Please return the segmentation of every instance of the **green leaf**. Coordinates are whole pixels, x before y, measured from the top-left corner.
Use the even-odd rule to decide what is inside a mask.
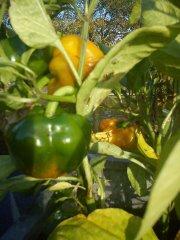
[[[49,16],[46,12],[46,10],[42,0],[12,0],[11,5],[9,9],[9,14],[12,26],[15,31],[23,41],[27,45],[33,48],[43,48],[49,46],[57,47],[61,52],[67,61],[79,85],[82,83],[76,69],[69,56],[65,50],[57,34],[56,33]]]
[[[143,160],[145,159],[138,160],[136,159],[140,159],[140,156],[126,151],[123,151],[122,149],[115,145],[107,142],[99,142],[91,144],[90,149],[90,151],[104,155],[112,156],[121,160],[124,159],[128,160],[136,164],[145,169],[146,169],[145,165],[143,164]]]
[[[5,67],[0,67],[0,82],[2,82],[5,86],[7,85],[8,87],[10,83],[15,81],[16,79],[17,74],[18,76],[18,71],[16,70],[12,67],[8,66],[3,66]]]
[[[180,25],[175,26],[167,26],[169,27],[157,26],[151,27],[138,29],[128,35],[121,41],[116,44],[101,61],[97,64],[95,68],[86,79],[83,83],[78,93],[77,98],[77,103],[76,107],[79,114],[84,115],[88,115],[97,108],[104,99],[108,96],[115,84],[116,84],[138,63],[143,59],[150,56],[155,51],[164,47],[176,37],[179,32]]]
[[[143,26],[148,26],[161,25],[165,26],[174,24],[179,22],[180,16],[180,9],[168,1],[166,0],[142,0],[142,22]]]
[[[176,213],[178,217],[179,220],[180,218],[180,193],[179,193],[175,200],[175,207]]]
[[[75,187],[71,184],[67,182],[61,182],[57,183],[47,189],[49,189],[49,191],[59,191],[71,188],[73,188]]]
[[[29,49],[22,54],[21,59],[21,63],[25,65],[28,65],[29,60],[36,49],[32,48],[30,49]]]
[[[130,240],[134,239],[139,226],[141,222],[141,219],[120,209],[114,209],[108,208],[110,209],[104,209],[96,210],[90,214],[86,218],[84,215],[80,214],[74,217],[68,219],[59,224],[55,229],[49,236],[48,240],[63,240],[67,239],[80,240],[78,239],[85,240],[83,239],[90,240],[121,240]],[[146,240],[153,240],[157,238],[153,231],[151,230],[141,239]]]
[[[170,2],[176,6],[180,8],[180,1],[178,0],[169,0],[169,2]]]
[[[24,176],[25,175],[21,175],[14,177],[4,180],[0,182],[0,192],[8,192],[6,191],[16,192],[25,191],[30,189],[34,187],[38,184],[44,182],[45,180],[38,179],[30,177]]]
[[[3,20],[3,18],[5,13],[6,13],[8,6],[7,0],[4,0],[0,5],[0,28]]]
[[[173,77],[178,78],[180,77],[180,35],[178,35],[178,37],[164,48],[152,54],[151,58],[158,69],[168,75]]]
[[[160,0],[156,1],[154,0],[150,0],[148,1],[144,0],[143,3],[143,26],[145,26],[164,25],[162,26],[178,23],[180,19],[180,8],[177,7],[168,1],[164,0]],[[152,59],[157,68],[162,72],[176,78],[180,77],[180,34],[178,37],[164,48],[152,54]]]
[[[135,164],[131,163],[128,167],[127,170],[128,177],[131,184],[136,193],[140,196],[144,196],[148,194],[148,190],[147,181],[149,178],[149,176],[145,170],[139,166],[138,166]]]
[[[129,24],[132,25],[136,24],[140,19],[141,17],[141,8],[142,0],[136,0],[133,6],[129,20]]]
[[[0,180],[4,179],[9,176],[12,172],[16,170],[16,168],[13,161],[11,159],[9,155],[0,155]]]
[[[136,93],[137,92],[139,92],[145,85],[145,81],[147,81],[148,74],[147,76],[149,69],[150,71],[150,63],[148,59],[143,59],[140,63],[136,64],[127,74],[124,81],[121,83],[129,90],[131,90]]]
[[[161,169],[153,186],[145,215],[140,229],[138,235],[136,239],[140,239],[155,223],[166,209],[171,202],[176,196],[180,190],[180,173],[179,175],[180,163],[179,159],[180,153],[180,132],[177,132],[168,143],[167,143],[162,152],[161,161],[164,163]]]
[[[12,0],[11,5],[9,9],[9,13],[12,26],[15,31],[24,42],[29,46],[33,48],[41,48],[45,47],[49,45],[54,45],[54,43],[58,41],[59,42],[58,36],[57,36],[52,24],[50,18],[46,12],[44,5],[42,1],[43,0]]]

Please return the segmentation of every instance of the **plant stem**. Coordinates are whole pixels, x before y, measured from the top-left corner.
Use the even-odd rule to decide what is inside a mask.
[[[63,96],[56,96],[44,94],[41,94],[40,97],[42,99],[50,101],[66,102],[72,103],[76,103],[76,97],[75,95]]]
[[[144,125],[146,126],[149,131],[149,136],[150,134],[152,144],[154,145],[155,139],[155,133],[151,124],[149,121],[143,120]]]
[[[24,98],[16,96],[15,96],[8,94],[4,93],[0,93],[0,100],[5,101],[10,100],[15,102],[24,103],[34,103],[38,101],[40,99],[36,98]]]
[[[59,40],[55,42],[54,46],[58,48],[63,55],[67,62],[72,72],[73,73],[76,80],[79,86],[82,84],[80,83],[82,83],[80,78],[74,65],[66,51],[63,46],[60,40]]]
[[[66,87],[62,87],[55,91],[54,96],[58,96],[59,97],[67,95],[72,95],[74,92],[75,91],[73,87],[71,86],[64,86]],[[48,117],[52,117],[55,113],[58,106],[59,102],[55,101],[48,103],[46,108],[45,115]]]
[[[88,37],[89,24],[88,11],[88,4],[86,0],[85,7],[85,18],[83,27],[81,36],[83,40],[82,43],[80,58],[80,60],[78,72],[80,79],[82,82],[83,74],[84,66],[86,58],[86,52]]]
[[[83,159],[83,168],[85,175],[87,183],[87,191],[86,202],[88,206],[90,209],[94,209],[95,201],[93,194],[93,179],[91,171],[91,169],[87,156]]]

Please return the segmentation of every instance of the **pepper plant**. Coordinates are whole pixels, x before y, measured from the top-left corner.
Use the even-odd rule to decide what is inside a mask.
[[[0,195],[2,199],[8,191],[14,192],[32,190],[44,194],[48,193],[47,213],[41,219],[35,218],[34,223],[48,239],[157,239],[152,227],[169,205],[179,193],[180,176],[178,172],[179,164],[177,151],[179,147],[179,131],[177,131],[179,98],[178,78],[180,74],[179,67],[179,48],[180,10],[177,2],[164,0],[136,1],[130,19],[131,24],[140,22],[141,27],[133,31],[112,47],[109,51],[102,55],[88,76],[84,77],[84,69],[89,41],[88,36],[89,24],[94,11],[98,4],[98,0],[85,1],[84,12],[79,9],[74,1],[11,0],[1,2],[0,23],[1,25],[4,13],[8,12],[15,37],[10,38],[7,32],[3,33],[4,38],[0,43],[0,105],[4,121],[3,128],[10,155],[0,157],[1,172]],[[141,196],[146,178],[144,173],[148,173],[153,185],[144,219],[137,217],[119,208],[106,208],[105,181],[99,176],[98,167],[103,173],[103,167],[107,160],[107,156],[112,156],[120,160],[128,159],[131,163],[128,169],[128,176],[132,186],[137,193]],[[134,131],[135,149],[124,149],[109,138],[107,131],[102,131],[105,136],[96,132],[91,135],[92,115],[112,92],[117,96],[120,111],[127,117],[129,121],[137,124]],[[77,13],[82,22],[81,41],[80,53],[77,65],[65,48],[61,39],[54,29],[51,19],[63,5],[69,4]],[[47,68],[55,48],[66,62],[67,69],[73,77],[75,84],[65,86],[57,85],[53,93],[48,91],[48,87],[56,76]],[[159,84],[165,86],[172,86],[174,95],[166,107],[162,106],[160,101],[155,101],[153,97],[157,92]],[[61,216],[63,204],[69,201],[75,205],[75,211],[70,213],[66,212]],[[31,231],[29,224],[25,233],[17,233],[20,239],[27,238]],[[160,120],[153,113],[155,104],[160,104]],[[166,85],[161,81],[160,73],[168,75]],[[20,175],[8,177],[17,168],[22,171]],[[95,159],[90,159],[89,153],[101,154]],[[65,80],[68,72],[64,71],[61,77],[61,81]],[[179,214],[179,203],[175,201],[174,206]],[[121,124],[120,129],[120,135],[125,130]],[[43,222],[46,215],[46,219],[40,227],[37,222]],[[166,95],[166,90],[163,96],[163,100]],[[163,204],[158,204],[161,199]],[[116,125],[114,129],[118,131]]]

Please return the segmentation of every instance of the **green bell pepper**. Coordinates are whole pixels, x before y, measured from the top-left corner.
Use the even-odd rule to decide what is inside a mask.
[[[51,58],[51,55],[52,49],[49,47],[42,49],[36,49],[32,54],[29,60],[28,67],[32,70],[39,76],[45,75],[49,70],[49,62]],[[0,43],[1,47],[2,47],[4,52],[9,59],[10,60],[19,62],[22,54],[30,48],[22,42],[18,36],[15,36],[13,37],[1,40]]]
[[[91,135],[91,129],[87,120],[83,117],[79,115],[63,112],[59,113],[51,118],[48,118],[42,114],[37,112],[32,112],[24,118],[10,126],[6,134],[6,141],[11,156],[15,161],[17,168],[27,175],[38,178],[55,178],[76,169],[80,164],[87,153]]]

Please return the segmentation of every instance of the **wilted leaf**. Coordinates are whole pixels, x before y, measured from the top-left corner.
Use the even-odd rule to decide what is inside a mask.
[[[80,214],[72,218],[66,220],[59,224],[53,232],[49,236],[48,240],[70,239],[77,240],[81,239],[82,240],[86,239],[87,240],[121,240],[130,240],[134,239],[139,226],[141,222],[141,219],[120,209],[113,209],[109,208],[111,209],[106,209],[96,210],[90,214],[89,214],[87,218],[84,215]],[[157,239],[157,238],[151,229],[142,239],[150,240]]]

